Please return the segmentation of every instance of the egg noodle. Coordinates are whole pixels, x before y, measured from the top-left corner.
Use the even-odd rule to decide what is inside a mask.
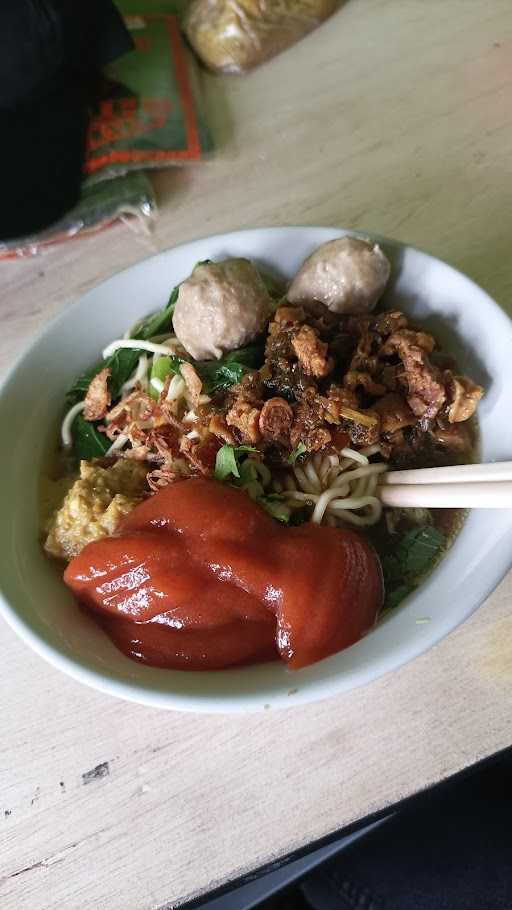
[[[360,526],[369,526],[378,523],[382,513],[382,506],[376,494],[378,478],[387,468],[386,462],[370,463],[369,457],[379,452],[379,446],[372,446],[359,451],[347,447],[342,449],[339,454],[329,454],[317,453],[274,479],[273,489],[282,495],[286,502],[292,508],[308,506],[311,510],[311,521],[336,527],[345,523]]]

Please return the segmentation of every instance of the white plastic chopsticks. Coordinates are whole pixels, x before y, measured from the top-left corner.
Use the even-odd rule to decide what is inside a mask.
[[[512,461],[498,463],[478,464],[386,472],[381,476],[378,492],[379,497],[384,505],[396,507],[469,508],[512,508]]]

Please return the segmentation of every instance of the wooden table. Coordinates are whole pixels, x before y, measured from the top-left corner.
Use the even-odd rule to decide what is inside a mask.
[[[0,741],[0,904],[3,910],[151,910],[179,904],[367,817],[509,745],[512,738],[512,580],[511,575],[475,616],[426,655],[363,689],[307,707],[243,717],[181,715],[126,704],[83,688],[41,661],[2,623],[2,733]],[[246,78],[204,78],[208,109],[218,151],[211,163],[156,175],[161,215],[151,242],[121,226],[33,259],[0,264],[1,318],[0,367],[7,367],[48,319],[94,284],[156,250],[205,234],[247,226],[307,223],[366,228],[421,246],[466,271],[510,310],[512,209],[508,201],[512,172],[512,6],[508,0],[349,0],[335,17],[298,46]]]

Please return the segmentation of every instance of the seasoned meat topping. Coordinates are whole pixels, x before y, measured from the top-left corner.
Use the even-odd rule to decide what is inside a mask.
[[[333,359],[327,356],[328,345],[320,340],[315,330],[311,326],[303,325],[294,336],[292,340],[292,347],[305,373],[312,376],[320,378],[327,376],[333,369],[334,363]]]
[[[474,383],[467,377],[454,375],[448,369],[444,374],[448,397],[449,406],[447,411],[449,423],[456,423],[465,421],[473,415],[483,394],[483,389]]]
[[[360,447],[364,447],[372,445],[379,442],[380,436],[380,419],[376,412],[366,411],[363,416],[370,419],[372,423],[364,424],[356,420],[349,420],[345,421],[345,427],[349,435],[351,443],[355,446]]]
[[[438,414],[446,400],[446,394],[440,370],[429,361],[428,354],[432,349],[433,339],[425,333],[400,330],[389,337],[383,348],[383,355],[396,354],[400,357],[405,371],[399,378],[399,382],[406,390],[407,401],[411,409],[416,416],[422,418],[424,423],[432,419]]]
[[[393,434],[397,431],[409,426],[414,426],[416,422],[416,417],[402,397],[398,394],[394,393],[389,393],[378,399],[374,406],[375,411],[379,414],[381,421],[381,432],[384,434]]]
[[[290,446],[290,432],[294,417],[293,410],[286,400],[278,397],[274,397],[265,402],[261,411],[259,419],[259,428],[264,440],[277,442],[285,446]]]
[[[271,323],[269,330],[272,334],[272,325],[275,325],[274,332],[279,328],[283,328],[288,327],[302,323],[305,319],[305,312],[302,307],[282,306],[276,310],[274,317],[274,323]]]
[[[344,384],[346,388],[356,390],[360,388],[370,395],[377,397],[384,395],[386,391],[386,387],[380,383],[375,381],[369,373],[353,370],[347,372],[344,378]]]
[[[238,429],[242,443],[257,443],[260,438],[259,421],[261,410],[255,407],[241,395],[234,403],[227,413],[226,418],[227,425]]]
[[[329,388],[324,404],[326,414],[326,418],[329,422],[340,423],[348,408],[353,411],[359,409],[359,402],[355,391],[333,384]]]
[[[325,423],[326,414],[323,398],[316,394],[315,390],[311,389],[306,392],[294,409],[295,418],[289,438],[293,449],[301,442],[309,452],[319,451],[331,442],[332,435]]]
[[[404,314],[399,311],[386,311],[374,317],[370,324],[373,331],[384,338],[399,330],[407,327],[407,319]]]

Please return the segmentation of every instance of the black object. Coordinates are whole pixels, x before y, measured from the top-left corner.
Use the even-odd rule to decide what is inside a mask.
[[[34,233],[56,221],[79,200],[89,108],[93,102],[100,68],[133,48],[133,42],[112,0],[0,0],[0,240],[11,239]]]
[[[510,825],[512,802],[512,750],[509,749],[477,771],[433,789],[366,836],[321,866],[305,879],[300,889],[310,910],[444,910],[512,910],[512,829]]]

